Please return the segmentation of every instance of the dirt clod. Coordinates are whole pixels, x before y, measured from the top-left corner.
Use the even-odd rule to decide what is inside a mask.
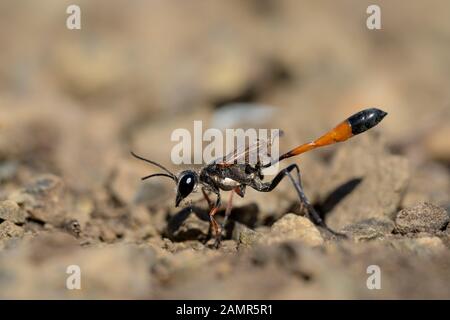
[[[377,219],[373,218],[371,219],[364,220],[354,224],[348,225],[344,227],[343,232],[349,234],[354,240],[358,241],[362,241],[371,240],[388,236],[394,229],[395,225],[391,220],[387,219]]]
[[[444,230],[450,220],[448,213],[445,209],[429,203],[423,203],[414,207],[406,208],[400,211],[397,216],[395,221],[396,223],[396,230],[403,234],[410,233],[423,232],[434,233],[441,230]]]
[[[0,239],[19,237],[23,236],[24,232],[23,228],[20,227],[9,221],[3,221],[0,225]]]
[[[208,220],[199,218],[196,214],[187,210],[183,210],[180,214],[172,218],[167,227],[167,231],[169,238],[175,241],[196,240],[201,240],[207,238],[210,226]]]
[[[268,244],[278,243],[288,241],[298,241],[312,247],[323,245],[324,241],[318,229],[309,219],[290,213],[284,216],[273,225],[270,231],[261,237],[258,242]]]
[[[56,225],[60,224],[64,218],[66,211],[63,201],[64,191],[63,181],[58,177],[53,175],[44,175],[37,178],[20,191],[12,194],[9,198],[17,203],[27,212],[30,217],[39,221]]]
[[[10,200],[7,200],[0,202],[0,219],[10,221],[14,223],[18,223],[21,224],[25,222],[26,216],[27,216],[25,211],[20,208],[16,202]]]

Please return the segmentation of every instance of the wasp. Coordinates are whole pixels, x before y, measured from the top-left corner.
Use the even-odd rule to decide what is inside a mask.
[[[209,206],[210,229],[215,239],[215,248],[220,245],[224,228],[231,212],[232,200],[235,193],[244,198],[246,188],[250,187],[260,192],[269,192],[275,189],[286,176],[290,180],[297,193],[300,203],[306,210],[306,216],[316,225],[337,236],[345,236],[330,229],[309,201],[303,189],[300,170],[297,164],[291,164],[279,171],[271,181],[264,181],[263,169],[270,167],[283,160],[312,150],[321,147],[344,141],[368,130],[380,123],[387,113],[377,108],[369,108],[354,114],[314,141],[300,145],[274,159],[265,162],[259,161],[252,164],[249,160],[253,152],[262,148],[266,150],[271,145],[271,141],[258,141],[242,150],[235,150],[226,156],[219,158],[204,166],[199,170],[185,170],[176,175],[160,164],[130,152],[135,157],[159,168],[165,172],[148,175],[140,179],[144,180],[155,177],[166,177],[172,179],[176,185],[175,207],[179,206],[182,200],[189,196],[200,184],[203,195]],[[220,191],[230,191],[222,225],[216,221],[215,216],[221,205],[221,196]],[[215,194],[215,201],[212,201],[208,194]]]

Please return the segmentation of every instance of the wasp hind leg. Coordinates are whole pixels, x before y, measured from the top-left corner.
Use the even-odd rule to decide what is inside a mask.
[[[287,167],[279,172],[271,182],[265,183],[256,183],[251,186],[258,191],[265,192],[269,192],[276,188],[283,178],[287,176],[290,180],[294,186],[299,197],[301,205],[302,205],[306,208],[308,218],[315,224],[323,228],[335,236],[340,237],[346,237],[345,235],[337,232],[329,228],[314,208],[310,203],[303,190],[301,176],[299,168],[296,164],[292,164]],[[290,171],[296,170],[296,180]]]

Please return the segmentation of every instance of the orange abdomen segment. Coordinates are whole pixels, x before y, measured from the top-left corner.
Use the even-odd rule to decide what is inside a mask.
[[[355,135],[357,135],[366,131],[377,125],[388,113],[376,108],[369,108],[356,113],[322,136],[314,141],[306,144],[301,145],[295,148],[279,157],[278,161],[309,151],[316,148],[344,141]],[[264,166],[267,167],[277,162],[273,162]]]
[[[333,129],[314,141],[297,147],[293,149],[284,155],[279,160],[300,154],[311,150],[320,147],[347,140],[348,139],[353,136],[351,127],[348,121],[346,120]]]

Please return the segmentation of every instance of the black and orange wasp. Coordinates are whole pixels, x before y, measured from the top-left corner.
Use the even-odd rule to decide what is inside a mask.
[[[301,145],[289,151],[274,159],[268,157],[264,160],[258,155],[256,164],[249,161],[257,150],[269,150],[273,140],[269,141],[259,140],[255,143],[241,150],[235,150],[226,156],[215,160],[203,167],[199,171],[191,170],[185,170],[176,175],[160,164],[137,155],[131,152],[134,157],[147,162],[160,168],[164,173],[151,174],[142,178],[144,180],[154,177],[166,177],[171,179],[175,182],[177,187],[175,203],[176,207],[200,185],[203,195],[210,207],[209,215],[211,229],[215,238],[215,248],[220,245],[223,231],[231,211],[233,194],[237,193],[240,197],[244,197],[246,187],[248,186],[260,192],[269,192],[276,188],[284,177],[288,177],[295,189],[300,202],[306,209],[306,214],[313,223],[336,236],[345,236],[329,228],[307,198],[303,189],[300,170],[297,164],[291,164],[277,173],[271,181],[265,182],[262,170],[271,166],[283,160],[317,148],[343,141],[362,133],[377,125],[388,113],[376,108],[370,108],[361,111],[351,116],[332,129],[314,141]],[[221,204],[220,191],[231,191],[227,204],[223,223],[219,224],[214,217]],[[217,197],[213,203],[207,193],[213,193]]]

